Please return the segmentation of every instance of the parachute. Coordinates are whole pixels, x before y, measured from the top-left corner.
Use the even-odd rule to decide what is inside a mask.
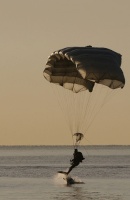
[[[123,88],[125,84],[125,78],[123,72],[120,67],[121,67],[121,55],[115,51],[105,48],[101,48],[89,46],[84,47],[69,47],[61,49],[52,53],[49,57],[47,61],[46,66],[43,72],[45,79],[56,86],[57,90],[58,101],[61,107],[65,107],[63,109],[64,114],[66,111],[66,120],[68,122],[72,136],[76,136],[76,145],[83,137],[83,135],[78,134],[84,131],[84,134],[88,129],[91,123],[99,111],[106,101],[106,96],[110,93],[105,91],[111,91],[119,88]],[[58,89],[58,86],[61,86],[60,89]]]

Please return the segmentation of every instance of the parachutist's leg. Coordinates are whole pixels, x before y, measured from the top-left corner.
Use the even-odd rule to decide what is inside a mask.
[[[67,174],[71,173],[69,172],[73,170],[72,169],[76,166],[74,165],[72,165],[69,169],[67,173]]]
[[[72,165],[69,169],[67,173],[68,175],[72,170],[72,169],[76,167],[79,163],[76,163]]]

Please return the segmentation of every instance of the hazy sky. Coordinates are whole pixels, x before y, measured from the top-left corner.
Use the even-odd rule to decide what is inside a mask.
[[[65,0],[0,0],[0,77],[0,145],[41,145],[72,144],[71,135],[65,121],[56,99],[42,73],[48,56],[54,51],[67,46],[85,46],[90,45],[98,47],[106,47],[122,54],[122,66],[126,79],[126,84],[124,88],[105,105],[93,123],[86,136],[87,140],[84,140],[83,144],[130,144],[130,54],[130,0]]]

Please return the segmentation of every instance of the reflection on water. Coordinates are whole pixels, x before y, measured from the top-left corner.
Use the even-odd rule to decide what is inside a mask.
[[[125,196],[128,196],[128,199],[125,197],[124,199],[123,193],[126,191],[122,187],[123,182],[121,180],[121,182],[118,180],[98,180],[100,181],[94,180],[88,180],[87,183],[80,185],[74,185],[68,186],[64,184],[65,185],[59,185],[59,193],[57,193],[54,195],[54,199],[56,200],[129,200],[130,198],[130,193]],[[126,189],[127,193],[128,191],[128,186]],[[125,181],[124,179],[124,184],[126,184]],[[127,182],[129,182],[128,184],[129,186],[130,181]],[[119,181],[119,183],[117,182]]]
[[[102,192],[102,193],[94,191],[85,190],[85,188],[77,186],[70,186],[72,187],[68,188],[63,192],[59,192],[59,194],[53,199],[58,200],[125,200],[120,196],[122,195],[109,194],[109,192],[105,194],[105,193]]]

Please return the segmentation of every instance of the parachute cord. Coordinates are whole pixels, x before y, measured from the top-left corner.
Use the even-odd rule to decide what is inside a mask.
[[[77,103],[77,106],[79,111],[80,112],[76,114],[78,114],[77,121],[78,121],[77,128],[77,132],[80,132],[80,125],[82,121],[81,117],[82,109],[82,92],[81,94],[77,94],[77,98],[79,101],[78,100],[79,104],[79,106]]]
[[[72,143],[74,147],[73,131],[73,125],[72,127],[73,119],[73,111],[72,113],[73,109],[73,99],[71,98],[67,98],[74,94],[71,93],[71,92],[65,89],[63,90],[65,91],[60,91],[61,88],[57,86],[56,88],[55,86],[57,93],[56,97],[57,96],[60,97],[56,99],[58,99],[58,102],[63,113],[64,114],[67,126],[69,126],[70,132],[71,132],[72,142]]]
[[[84,138],[90,145],[95,145],[91,143],[86,137],[85,135]]]
[[[104,96],[104,97],[99,105],[99,103],[96,104],[98,104],[98,108],[94,109],[96,108],[92,109],[97,111],[92,115],[94,116],[91,116],[90,124],[89,122],[87,129],[86,127],[85,133],[86,133],[92,124],[94,120],[99,113],[102,108],[110,99],[108,99],[108,95],[110,98],[110,94],[111,96],[113,92],[113,89],[112,91],[109,87],[108,90],[107,89],[105,95],[104,92],[100,91],[100,95],[99,93],[100,96],[103,92]],[[101,90],[102,90],[105,88],[102,86]]]
[[[78,125],[79,121],[78,123],[78,117],[79,113],[77,113],[78,109],[77,108],[77,102],[78,94],[74,94],[74,111],[75,125],[75,132],[79,131],[78,130]]]
[[[78,149],[78,147],[80,144],[80,142],[75,142],[74,147],[74,149]]]
[[[81,105],[80,96],[81,98],[80,94],[76,94],[75,108],[77,111],[76,114],[76,132],[79,132],[79,128],[80,122],[79,118],[81,109]],[[77,103],[78,101],[79,103],[80,104]],[[78,109],[76,109],[77,107]],[[79,112],[78,113],[78,111],[79,111]]]
[[[76,110],[77,112],[76,105],[76,95],[78,94],[72,93],[71,96],[71,104],[69,109],[73,110],[72,111],[72,119],[73,131],[73,135],[77,129],[76,130],[77,120],[77,114]]]
[[[114,89],[113,88],[110,92],[108,88],[107,92],[106,97],[105,97],[103,105],[109,102],[111,98],[112,98],[117,95],[117,94],[120,88],[119,87],[118,91],[116,89],[116,93]],[[114,93],[114,94],[113,95],[113,93]]]
[[[75,149],[74,138],[73,140],[73,136],[72,134],[72,139],[73,145],[73,149]]]
[[[79,109],[78,122],[78,126],[77,131],[80,132],[81,132],[82,128],[81,129],[84,119],[84,112],[85,108],[84,110],[85,106],[86,100],[85,96],[88,94],[88,91],[84,91],[78,96],[79,98]]]
[[[69,97],[68,99],[68,92],[69,92],[71,91],[66,91],[66,88],[64,92],[63,93],[64,97],[63,101],[64,100],[62,105],[65,105],[64,102],[66,102],[66,105],[65,111],[69,126],[70,126],[71,132],[71,136],[73,134],[73,130],[71,122],[71,114],[70,103],[72,103],[68,101]]]
[[[97,97],[99,96],[100,97],[102,93],[102,85],[100,89],[99,87],[100,91],[97,91],[96,89],[96,94],[92,96],[94,96],[94,98],[91,106],[91,110],[90,108],[91,112],[89,118],[88,126],[86,127],[85,132],[86,133],[90,127],[92,123],[101,109],[102,107],[102,105],[100,103],[100,98]]]
[[[82,131],[84,124],[84,120],[87,124],[87,120],[85,120],[86,118],[86,116],[88,112],[89,107],[92,94],[90,93],[88,97],[89,98],[84,98],[84,104],[86,104],[86,105],[83,105],[84,111],[83,109],[82,116],[82,121],[81,128],[80,128]],[[87,100],[87,105],[86,102]]]
[[[93,123],[93,118],[97,117],[96,116],[96,114],[99,108],[97,107],[101,107],[100,106],[99,102],[100,104],[98,96],[100,95],[102,88],[101,86],[100,90],[100,94],[98,91],[97,93],[97,84],[96,87],[95,91],[96,91],[95,95],[92,96],[92,99],[90,107],[88,116],[89,118],[88,124],[87,127],[87,131],[88,129],[88,128],[91,123],[92,121]]]
[[[86,150],[86,145],[84,146],[83,144],[83,147],[87,155],[88,158],[89,155],[87,148]],[[85,136],[84,138],[85,140],[90,143],[90,141],[88,139],[87,140]],[[95,145],[91,143],[90,145]],[[88,146],[88,145],[87,144],[87,146]]]
[[[71,121],[73,120],[71,120],[72,118],[71,110],[70,107],[70,103],[72,102],[69,102],[68,93],[69,92],[71,91],[66,91],[66,89],[64,93],[63,91],[63,98],[64,96],[63,100],[63,104],[61,105],[65,106],[66,104],[66,108],[64,110],[65,114],[66,112],[66,116],[71,132],[71,136],[73,133],[73,129]]]
[[[76,118],[77,116],[76,109],[77,111],[76,106],[76,94],[74,93],[72,93],[71,98],[72,96],[71,100],[71,104],[72,114],[72,118],[73,130],[73,134],[74,134],[76,130],[77,121]]]
[[[57,101],[60,108],[65,118],[66,124],[68,128],[68,124],[69,126],[70,132],[72,132],[71,127],[69,123],[69,121],[66,115],[65,114],[64,109],[61,105],[63,104],[63,100],[62,95],[59,94],[59,89],[57,86],[53,86],[55,87],[51,87],[54,89],[52,90],[54,94],[57,98]],[[56,95],[56,93],[57,93],[57,94]],[[59,97],[59,98],[58,99],[58,97]],[[61,100],[61,101],[60,102],[60,100]]]

